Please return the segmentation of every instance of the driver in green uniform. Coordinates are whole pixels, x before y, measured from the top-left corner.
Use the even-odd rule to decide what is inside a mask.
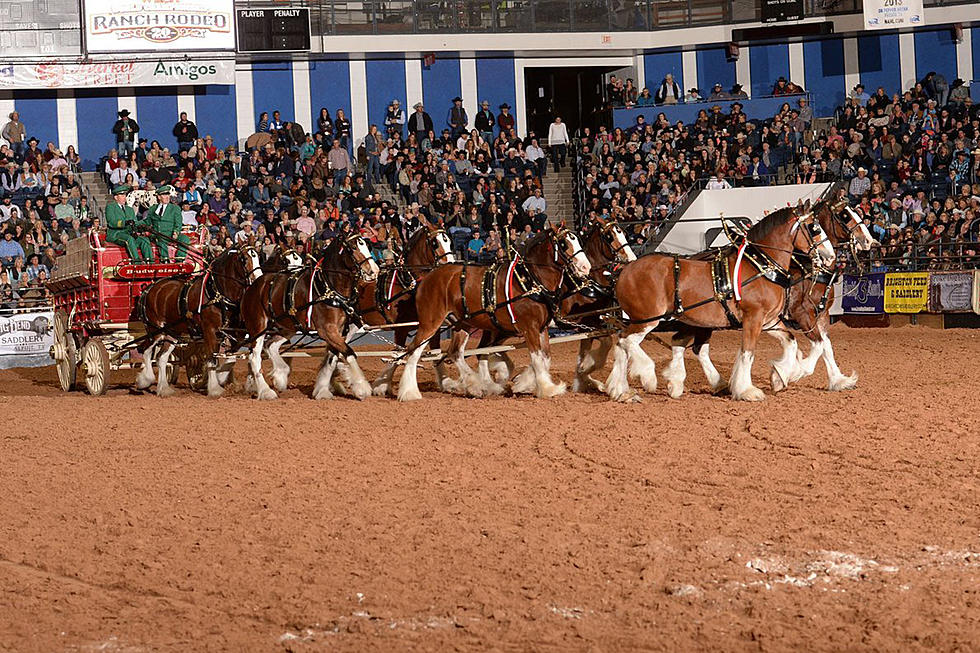
[[[169,245],[178,243],[175,258],[177,262],[183,261],[187,254],[187,247],[191,241],[186,234],[181,233],[182,221],[182,214],[177,205],[171,203],[172,186],[164,185],[156,190],[157,203],[148,210],[145,217],[149,220],[161,262],[169,262]]]
[[[126,203],[127,194],[133,189],[127,185],[117,185],[112,191],[114,201],[108,204],[105,211],[105,216],[107,228],[106,242],[120,245],[125,247],[129,258],[134,264],[153,263],[153,256],[151,243],[145,236],[141,235],[139,230],[145,226],[142,222],[138,221],[134,209]]]

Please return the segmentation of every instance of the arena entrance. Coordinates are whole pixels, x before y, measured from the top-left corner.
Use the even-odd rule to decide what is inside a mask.
[[[537,135],[546,137],[549,125],[557,114],[568,124],[569,135],[585,125],[595,130],[604,110],[603,88],[606,74],[619,70],[617,66],[589,67],[556,67],[528,68],[524,69],[526,118],[528,129],[533,129]]]

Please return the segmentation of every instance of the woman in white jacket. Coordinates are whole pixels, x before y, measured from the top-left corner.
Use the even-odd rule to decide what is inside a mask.
[[[553,123],[549,126],[549,146],[551,150],[552,159],[555,173],[558,173],[562,167],[566,166],[567,150],[567,146],[569,139],[567,129],[560,116],[556,116]]]

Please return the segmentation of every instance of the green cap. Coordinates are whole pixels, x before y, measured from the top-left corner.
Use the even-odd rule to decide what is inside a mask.
[[[112,195],[125,195],[132,191],[132,187],[125,184],[121,184],[114,187],[112,191]]]
[[[157,196],[162,195],[170,195],[174,190],[171,185],[163,185],[156,189],[155,193]]]

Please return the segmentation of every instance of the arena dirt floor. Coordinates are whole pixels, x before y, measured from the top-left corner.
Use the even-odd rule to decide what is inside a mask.
[[[838,325],[832,331],[842,369],[861,374],[856,391],[828,394],[824,369],[791,389],[754,406],[711,396],[695,359],[688,357],[690,395],[674,401],[661,392],[636,405],[619,405],[598,397],[464,399],[432,393],[431,369],[422,373],[424,401],[403,405],[387,399],[312,401],[313,362],[298,363],[291,388],[279,402],[261,403],[237,394],[215,401],[182,388],[172,400],[130,393],[131,374],[119,373],[107,398],[60,392],[53,368],[0,372],[0,402],[6,425],[0,438],[0,651],[283,651],[970,650],[980,641],[980,426],[976,362],[980,357],[980,332],[905,328],[855,331]],[[734,334],[717,334],[712,350],[723,374],[729,371],[736,344]],[[558,376],[569,379],[576,346],[563,344],[554,352]],[[656,343],[646,344],[661,366],[669,353]],[[774,358],[777,349],[767,341],[758,359]],[[755,379],[761,385],[769,371],[757,362]]]

